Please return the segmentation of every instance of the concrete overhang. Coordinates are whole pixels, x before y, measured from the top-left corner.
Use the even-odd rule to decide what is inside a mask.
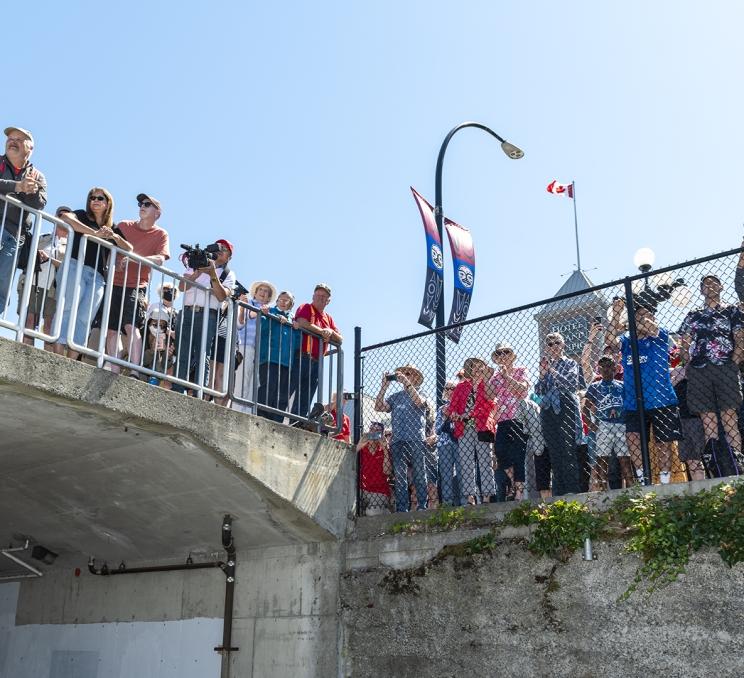
[[[0,338],[0,535],[0,545],[17,545],[23,535],[60,554],[62,561],[81,562],[90,554],[100,561],[136,563],[207,556],[220,549],[220,527],[223,513],[233,514],[235,542],[241,549],[337,539],[345,533],[354,499],[354,456],[349,445],[184,396]]]

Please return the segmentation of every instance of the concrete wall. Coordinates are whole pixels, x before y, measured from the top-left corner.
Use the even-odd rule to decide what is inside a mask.
[[[156,678],[217,678],[220,674],[220,656],[212,649],[222,643],[224,576],[220,570],[95,577],[86,573],[76,578],[72,572],[0,586],[0,677],[5,678]],[[234,611],[233,644],[241,649],[232,656],[231,676],[245,678],[281,676],[329,678],[337,675],[339,629],[337,607],[342,547],[334,542],[239,552]]]
[[[697,553],[680,581],[648,597],[636,594],[625,602],[616,602],[632,580],[638,560],[623,552],[622,541],[595,544],[596,561],[584,562],[577,553],[565,564],[529,554],[522,539],[505,539],[493,553],[464,557],[431,558],[445,545],[482,533],[478,531],[393,537],[370,537],[349,545],[340,591],[345,637],[342,672],[353,678],[471,676],[643,677],[744,676],[744,564],[728,569],[715,552]]]

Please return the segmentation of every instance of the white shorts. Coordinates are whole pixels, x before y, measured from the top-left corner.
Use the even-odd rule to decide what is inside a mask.
[[[596,456],[607,457],[613,456],[624,457],[630,456],[627,444],[625,424],[621,423],[611,423],[599,420],[596,435]]]

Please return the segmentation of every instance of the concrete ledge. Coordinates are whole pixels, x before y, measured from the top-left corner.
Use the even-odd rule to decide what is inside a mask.
[[[151,514],[133,515],[150,497],[180,522],[179,529],[189,530],[181,514],[188,505],[188,515],[209,514],[211,529],[207,544],[219,545],[219,513],[227,508],[240,514],[241,491],[245,498],[245,507],[254,517],[262,512],[263,534],[244,523],[238,529],[247,528],[242,545],[281,544],[339,538],[346,534],[355,497],[355,460],[350,445],[175,393],[0,338],[0,415],[5,423],[0,458],[5,473],[0,482],[0,510],[10,534],[0,534],[7,544],[13,531],[35,534],[33,525],[46,521],[48,534],[56,528],[48,520],[50,514],[77,512],[83,521],[77,527],[83,533],[101,507],[119,500],[118,510],[126,506],[140,529]],[[121,549],[128,559],[153,557],[128,543],[125,523],[110,531],[102,524],[103,533],[119,535]],[[168,526],[159,523],[157,538],[168,542]],[[152,498],[145,494],[148,485],[158,486]],[[84,535],[74,534],[84,552]],[[191,497],[179,496],[184,491],[187,487]],[[61,521],[56,530],[65,529]]]

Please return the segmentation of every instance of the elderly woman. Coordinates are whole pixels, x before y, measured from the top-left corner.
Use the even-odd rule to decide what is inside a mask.
[[[104,295],[105,276],[108,268],[109,250],[91,241],[88,242],[83,262],[79,260],[79,251],[83,235],[92,236],[107,241],[127,252],[132,251],[133,247],[114,224],[113,212],[115,203],[112,196],[105,188],[93,187],[88,192],[85,209],[74,211],[67,207],[60,207],[57,211],[57,216],[75,230],[67,276],[63,308],[57,308],[57,313],[62,312],[62,320],[60,338],[54,352],[61,354],[65,351],[78,269],[82,266],[77,313],[74,324],[73,337],[75,344],[85,347],[92,322],[96,315]],[[78,352],[67,348],[67,357],[77,360]],[[57,283],[60,288],[62,269],[57,272]]]
[[[259,415],[278,422],[283,421],[284,415],[262,410],[261,404],[283,411],[288,410],[291,365],[294,354],[301,340],[299,333],[293,329],[293,317],[291,311],[294,305],[294,295],[288,291],[281,291],[277,297],[275,305],[268,308],[267,314],[261,315],[259,355],[259,387],[258,391]]]
[[[248,400],[253,399],[253,386],[258,312],[241,305],[237,308],[237,336],[238,346],[243,358],[235,373],[235,377],[233,395]],[[241,295],[240,300],[266,313],[269,309],[269,304],[276,298],[276,288],[271,282],[261,280],[253,282],[250,287],[248,295]],[[233,401],[232,408],[239,411],[253,413],[256,409],[251,405]]]
[[[494,439],[493,431],[489,427],[494,404],[488,393],[487,385],[494,372],[482,359],[472,357],[465,360],[463,368],[463,379],[455,388],[445,415],[454,422],[453,431],[454,437],[458,442],[458,476],[462,472],[460,479],[460,489],[464,503],[475,504],[477,494],[482,502],[490,501],[496,493],[496,487],[492,459],[491,444]],[[479,474],[480,486],[476,481],[476,470]]]
[[[539,363],[539,378],[535,385],[535,393],[541,396],[541,419],[544,437],[549,456],[553,474],[553,496],[580,492],[577,450],[578,440],[582,433],[582,426],[577,392],[585,387],[585,382],[578,364],[575,360],[568,358],[564,352],[565,342],[561,333],[553,332],[545,337],[544,351]]]
[[[522,501],[525,478],[525,466],[526,438],[522,423],[517,418],[517,410],[519,402],[527,397],[529,390],[529,377],[525,366],[517,365],[515,350],[507,343],[498,343],[492,352],[492,360],[498,367],[489,382],[487,392],[494,399],[496,424],[497,424],[494,446],[494,453],[500,470],[506,473],[514,491],[514,500]]]

